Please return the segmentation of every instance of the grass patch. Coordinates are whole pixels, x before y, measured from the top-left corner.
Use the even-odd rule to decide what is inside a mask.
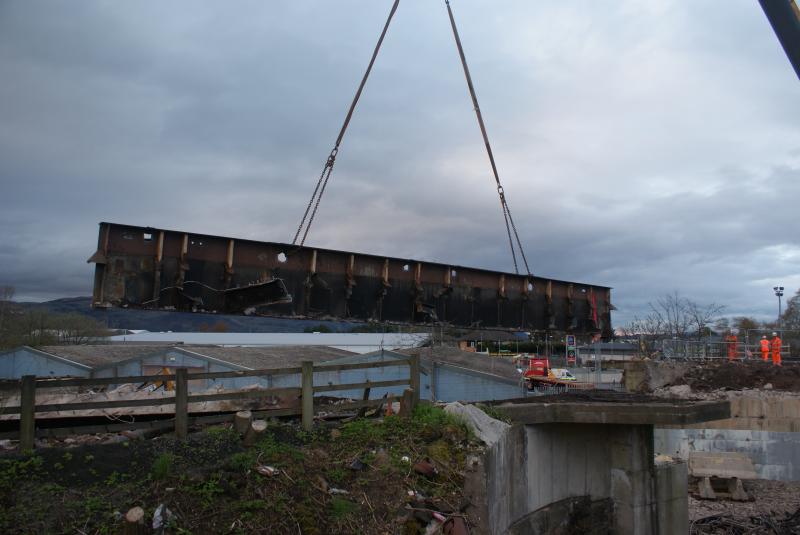
[[[152,478],[157,481],[166,479],[174,472],[175,456],[170,453],[161,453],[154,461],[150,473]]]
[[[501,411],[497,410],[494,406],[480,403],[476,405],[480,409],[489,416],[497,420],[507,423],[511,423],[511,419],[506,414]]]
[[[330,507],[330,516],[336,520],[341,520],[351,514],[357,509],[357,505],[349,500],[337,497],[335,497],[331,500]]]
[[[306,434],[297,422],[270,425],[263,440],[246,450],[237,434],[227,427],[214,427],[180,441],[170,437],[117,444],[79,446],[68,451],[48,448],[27,457],[0,458],[0,533],[76,533],[111,534],[120,532],[119,514],[139,505],[150,514],[162,502],[177,516],[170,525],[170,533],[263,533],[266,525],[271,533],[303,533],[308,535],[381,534],[388,532],[416,533],[392,522],[406,513],[407,491],[414,489],[447,508],[457,507],[463,486],[465,455],[478,446],[470,440],[463,423],[433,406],[421,405],[410,418],[356,419],[340,425],[322,424]],[[414,473],[413,463],[427,457],[436,463],[440,475],[432,480]],[[258,474],[255,468],[258,463],[279,468],[279,473],[271,477]],[[362,471],[348,468],[356,458],[368,465]],[[333,487],[349,494],[330,494]],[[332,434],[332,426],[341,432]]]

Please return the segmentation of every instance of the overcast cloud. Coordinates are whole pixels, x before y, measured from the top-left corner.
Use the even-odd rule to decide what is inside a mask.
[[[776,306],[771,287],[780,282],[791,295],[800,285],[800,226],[796,217],[800,191],[800,85],[757,2],[751,0],[594,2],[453,0],[453,6],[503,181],[532,269],[536,275],[614,286],[615,324],[624,324],[659,295],[676,289],[698,301],[724,303],[728,314],[773,318]],[[16,1],[0,2],[0,282],[16,286],[19,300],[91,294],[93,267],[84,262],[95,248],[98,221],[109,221],[271,241],[290,241],[390,6],[390,0],[189,2]],[[509,270],[512,265],[493,183],[442,1],[403,0],[352,122],[309,241],[311,245]]]

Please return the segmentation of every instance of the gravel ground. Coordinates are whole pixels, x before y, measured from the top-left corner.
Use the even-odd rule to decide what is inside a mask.
[[[744,482],[745,489],[755,500],[748,502],[740,502],[729,500],[704,500],[693,497],[690,491],[689,502],[689,517],[690,521],[708,516],[726,513],[741,517],[764,514],[776,514],[782,516],[786,513],[794,512],[800,508],[800,482],[788,482],[764,480],[749,480]]]

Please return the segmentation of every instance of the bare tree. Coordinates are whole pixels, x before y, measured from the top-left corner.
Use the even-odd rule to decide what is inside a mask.
[[[714,324],[718,317],[725,307],[714,303],[706,305],[702,305],[690,300],[684,299],[685,312],[689,319],[690,325],[695,327],[698,337],[703,338],[710,334],[710,325]]]
[[[650,337],[661,336],[665,335],[665,328],[662,319],[657,314],[651,313],[643,318],[636,317],[627,325],[621,328],[621,333],[625,336],[637,336],[642,335]]]
[[[52,330],[57,334],[59,343],[71,345],[84,344],[92,342],[98,339],[109,335],[108,331],[103,324],[89,317],[79,314],[74,314],[55,315],[51,320]]]
[[[686,338],[691,324],[691,319],[688,313],[688,300],[680,296],[677,290],[659,298],[654,302],[649,303],[651,314],[663,327],[664,334],[677,338]]]
[[[684,339],[695,333],[700,337],[707,336],[710,331],[709,327],[714,324],[724,307],[715,303],[703,305],[681,296],[677,290],[660,297],[653,302],[647,303],[651,311],[642,319],[636,317],[632,323],[623,331],[653,337],[670,337]]]
[[[5,318],[11,302],[15,293],[15,287],[7,285],[5,286],[0,286],[0,334],[2,334],[5,323]]]

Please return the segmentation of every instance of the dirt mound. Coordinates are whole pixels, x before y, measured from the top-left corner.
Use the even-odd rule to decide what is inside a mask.
[[[779,367],[759,361],[752,362],[706,362],[690,367],[682,377],[674,381],[673,385],[688,384],[694,392],[708,392],[721,389],[736,390],[762,388],[766,385],[772,385],[772,389],[783,391],[800,392],[800,365],[792,363]]]

